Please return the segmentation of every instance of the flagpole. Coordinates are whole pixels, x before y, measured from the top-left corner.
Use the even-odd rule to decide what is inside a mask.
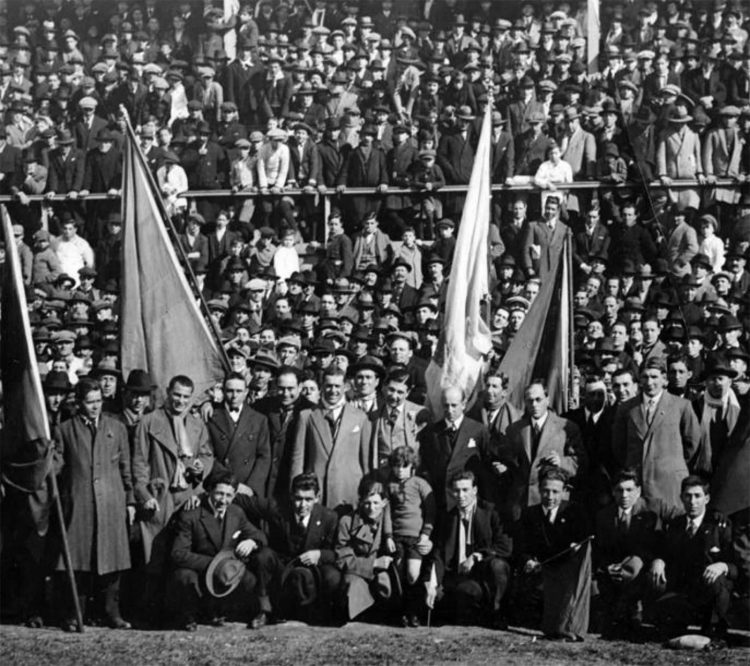
[[[167,228],[172,238],[173,244],[186,271],[189,283],[193,292],[197,297],[201,311],[213,334],[226,370],[231,366],[216,323],[211,316],[202,291],[198,286],[196,277],[178,235],[171,218],[165,208],[154,176],[148,167],[140,146],[136,140],[135,133],[128,117],[126,123],[129,139],[132,143],[133,148],[137,153],[144,165],[143,170],[146,174],[162,218],[166,221]],[[122,197],[123,207],[127,197]]]
[[[28,307],[24,290],[21,286],[20,262],[17,247],[14,241],[10,218],[6,206],[2,205],[0,209],[1,214],[12,285],[18,300],[25,345],[28,351],[29,366],[28,370],[31,374],[35,391],[36,405],[40,412],[44,427],[44,440],[46,444],[48,453],[52,444],[50,433],[48,416],[41,386],[41,380],[31,337],[30,325],[28,317]],[[56,471],[52,465],[48,473],[51,483],[56,513],[59,525],[65,568],[75,611],[77,633],[83,633],[84,629],[82,612],[75,579],[67,534],[56,475]]]

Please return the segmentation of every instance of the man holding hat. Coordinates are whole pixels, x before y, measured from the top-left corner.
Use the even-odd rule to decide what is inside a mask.
[[[331,605],[340,586],[341,574],[334,565],[335,557],[334,551],[338,522],[337,514],[320,503],[320,484],[316,475],[308,472],[299,475],[291,481],[291,497],[278,504],[272,500],[238,495],[234,503],[244,511],[251,523],[267,525],[269,546],[277,556],[279,565],[274,577],[277,584],[272,596],[275,613],[281,618],[300,617],[310,622],[319,622],[329,617],[333,611]]]
[[[256,604],[253,595],[258,578],[247,567],[257,569],[274,560],[273,555],[267,550],[267,537],[249,522],[241,508],[232,503],[237,493],[237,482],[225,468],[216,468],[206,480],[206,492],[197,508],[183,510],[176,516],[175,535],[169,558],[172,568],[168,582],[166,603],[172,621],[187,631],[194,632],[201,612],[206,613],[214,626],[222,626],[226,613],[234,610],[249,619],[248,628],[258,628],[266,624],[266,613],[270,612],[269,604],[253,617],[252,608]]]

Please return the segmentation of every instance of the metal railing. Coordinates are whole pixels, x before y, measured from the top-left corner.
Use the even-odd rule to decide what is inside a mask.
[[[179,194],[178,196],[192,199],[199,198],[251,198],[289,196],[312,196],[316,195],[321,197],[370,195],[383,197],[389,195],[435,196],[442,194],[460,193],[468,191],[468,185],[447,185],[441,188],[427,192],[419,189],[390,187],[384,193],[376,192],[375,188],[363,187],[347,187],[342,193],[333,188],[329,188],[324,192],[308,192],[298,188],[285,189],[277,193],[265,193],[246,191],[235,192],[229,189],[191,190]],[[565,192],[570,191],[601,190],[611,191],[648,188],[653,189],[671,189],[727,187],[739,187],[743,184],[731,178],[721,178],[710,184],[700,183],[696,179],[684,180],[674,180],[668,185],[664,185],[658,180],[646,183],[634,181],[622,183],[610,183],[592,180],[555,184],[557,191]],[[29,202],[81,202],[119,199],[120,195],[110,195],[106,193],[91,193],[83,197],[71,199],[65,194],[56,194],[51,197],[44,195],[27,195]],[[532,183],[506,185],[502,184],[492,184],[491,191],[497,193],[510,192],[540,192],[548,191]],[[17,195],[0,195],[0,203],[11,203],[17,201]]]

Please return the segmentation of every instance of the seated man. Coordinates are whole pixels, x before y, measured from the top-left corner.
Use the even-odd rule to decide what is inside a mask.
[[[728,628],[727,619],[733,582],[737,578],[738,570],[733,561],[731,523],[719,513],[707,509],[710,499],[707,482],[692,474],[681,482],[681,499],[685,512],[666,523],[663,535],[657,547],[657,555],[650,567],[650,584],[659,597],[656,601],[655,616],[665,633],[679,635],[697,615],[704,633],[712,638],[723,639]]]
[[[503,628],[507,626],[502,610],[501,602],[507,588],[510,574],[509,560],[511,553],[512,543],[492,505],[477,499],[478,486],[474,473],[467,470],[454,474],[449,484],[456,505],[443,517],[436,532],[434,554],[422,574],[430,579],[427,583],[427,606],[433,608],[437,596],[441,596],[439,607],[441,611],[454,612],[459,624],[474,624],[478,615],[477,611],[484,611],[492,628]],[[434,577],[431,570],[434,565]]]
[[[246,562],[252,569],[269,568],[273,553],[266,546],[266,536],[249,522],[240,508],[231,504],[236,494],[237,482],[227,470],[217,467],[204,482],[207,492],[196,509],[184,509],[176,516],[175,535],[170,555],[171,562],[174,567],[167,589],[167,607],[185,630],[196,631],[199,612],[205,611],[215,625],[223,624],[223,617],[228,610],[234,610],[247,617],[251,617],[257,576],[245,567]],[[248,628],[257,628],[265,623],[265,615],[271,608],[262,608],[249,623]],[[226,549],[234,552],[236,560],[224,559]],[[201,610],[201,600],[210,596],[212,602]],[[236,587],[231,594],[232,586],[228,584],[233,577]],[[215,558],[221,552],[223,558]]]
[[[385,508],[387,503],[384,484],[368,475],[361,480],[358,489],[359,502],[356,511],[342,517],[339,523],[335,549],[337,566],[342,573],[346,620],[351,620],[359,616],[377,603],[391,598],[399,586],[389,573],[394,558],[387,554],[387,534],[390,530],[387,524]]]
[[[626,630],[639,630],[642,619],[642,600],[647,569],[652,559],[659,516],[641,496],[641,482],[635,470],[622,470],[613,478],[612,491],[614,502],[600,510],[596,517],[596,542],[594,548],[594,569],[605,617],[602,633],[606,635],[614,633],[624,621]]]
[[[525,509],[521,517],[518,542],[519,562],[526,579],[521,586],[531,590],[538,586],[540,573],[543,598],[543,610],[541,629],[547,638],[575,642],[581,641],[588,629],[591,570],[591,561],[586,512],[581,506],[563,499],[569,488],[569,478],[566,471],[558,467],[549,466],[542,469],[539,476],[540,503]]]
[[[274,610],[278,617],[303,617],[308,620],[325,620],[330,613],[332,602],[341,582],[341,574],[334,564],[335,558],[334,548],[339,517],[334,512],[320,504],[320,482],[314,473],[303,473],[293,478],[290,499],[287,505],[279,506],[276,501],[238,494],[233,503],[242,509],[250,521],[257,525],[264,523],[271,548],[278,556],[279,566],[276,575],[278,583],[274,596]]]

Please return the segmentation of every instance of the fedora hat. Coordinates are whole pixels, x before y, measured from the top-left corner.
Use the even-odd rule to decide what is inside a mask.
[[[278,371],[280,367],[280,364],[274,353],[263,349],[260,349],[250,361],[251,365],[256,366],[261,366],[271,370],[274,373]]]
[[[121,372],[114,362],[107,360],[102,360],[91,373],[91,376],[97,378],[106,375],[111,375],[121,378]]]
[[[42,383],[43,390],[47,392],[70,392],[73,387],[66,372],[58,371],[49,371],[45,377]]]
[[[140,369],[134,369],[129,374],[126,382],[124,388],[131,391],[141,393],[148,393],[155,389],[156,387],[150,375],[147,371]]]
[[[730,366],[726,359],[723,355],[713,354],[707,358],[704,370],[701,378],[703,382],[710,377],[716,375],[722,375],[732,379],[737,378],[738,372]]]
[[[207,590],[213,597],[218,598],[226,597],[234,591],[239,585],[246,570],[246,566],[242,561],[235,557],[233,549],[225,549],[217,553],[211,561],[206,571],[206,577],[205,581]]]

